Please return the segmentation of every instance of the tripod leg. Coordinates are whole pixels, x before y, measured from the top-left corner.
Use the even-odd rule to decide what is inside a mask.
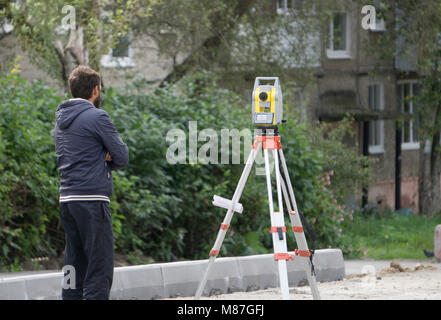
[[[212,250],[210,252],[210,256],[206,270],[197,290],[195,296],[195,300],[198,300],[202,294],[206,284],[210,270],[214,262],[219,251],[226,234],[227,229],[230,224],[232,217],[234,213],[233,209],[235,204],[239,201],[240,198],[249,175],[254,162],[261,144],[261,140],[257,139],[254,143],[237,186],[232,199],[231,205],[227,212],[220,229],[219,229],[215,243]]]
[[[281,183],[280,172],[278,154],[277,149],[273,149],[273,156],[275,164],[276,185],[278,200],[278,207],[280,212],[283,213],[283,205],[281,187]]]
[[[282,189],[289,214],[291,223],[294,233],[297,244],[300,250],[309,251],[306,239],[303,230],[302,224],[299,216],[294,194],[288,172],[286,163],[282,149],[279,149],[279,153],[283,171],[286,183],[281,178]],[[320,300],[320,295],[318,290],[315,276],[312,272],[312,265],[310,260],[308,256],[304,256],[300,255],[299,257],[303,262],[306,271],[306,275],[310,286],[313,297],[316,300]],[[291,200],[295,210],[292,210],[291,204],[290,200]]]
[[[271,222],[271,226],[273,245],[276,259],[278,262],[278,268],[281,292],[284,300],[289,300],[289,290],[287,273],[286,260],[281,258],[277,258],[276,257],[280,257],[280,254],[287,254],[286,235],[286,228],[284,224],[282,201],[280,190],[280,181],[279,170],[277,155],[275,149],[273,152],[275,162],[277,190],[279,205],[279,212],[274,212],[272,190],[268,154],[268,150],[264,146],[264,152],[265,166],[267,185],[269,207]]]

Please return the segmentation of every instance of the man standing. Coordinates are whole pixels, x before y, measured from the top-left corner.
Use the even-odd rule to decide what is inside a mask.
[[[73,70],[68,80],[69,88],[73,98],[59,105],[56,112],[55,147],[60,177],[60,220],[66,236],[66,243],[64,261],[65,266],[73,267],[75,283],[70,283],[70,289],[62,288],[62,299],[108,299],[113,279],[114,255],[114,244],[109,203],[113,191],[112,170],[120,169],[128,164],[128,147],[120,138],[116,129],[107,112],[100,109],[101,99],[100,93],[101,79],[97,72],[86,66],[80,66]]]

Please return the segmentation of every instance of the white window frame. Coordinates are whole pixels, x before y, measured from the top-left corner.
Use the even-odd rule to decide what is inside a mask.
[[[133,38],[129,37],[130,43],[128,47],[128,56],[126,57],[114,57],[113,54],[113,50],[111,49],[110,48],[108,54],[104,55],[101,56],[101,65],[105,68],[131,68],[136,66],[136,64],[133,57],[134,57],[132,45],[132,39]]]
[[[287,14],[289,13],[288,6],[288,1],[291,1],[292,4],[292,0],[276,0],[276,10],[277,14]],[[280,1],[282,1],[283,2],[282,7],[280,7],[279,2]]]
[[[9,24],[7,19],[5,17],[4,23],[0,25],[0,34],[10,34],[14,30],[14,26],[11,24]],[[20,9],[21,3],[21,1],[19,0],[10,0],[11,5],[15,6],[16,9]]]
[[[370,31],[375,32],[382,32],[386,31],[386,28],[384,19],[380,19],[376,18],[375,28],[374,29],[370,29]]]
[[[380,154],[385,152],[384,147],[384,120],[372,120],[371,119],[370,124],[374,121],[379,121],[380,127],[379,125],[380,131],[379,135],[380,139],[380,144],[376,145],[371,145],[369,144],[368,148],[369,154]],[[378,86],[379,90],[379,102],[380,104],[378,110],[383,112],[384,108],[384,87],[383,83],[379,82],[373,82],[368,84],[368,106],[369,104],[369,87],[372,86]]]
[[[352,58],[350,53],[351,41],[351,24],[350,13],[342,11],[343,12],[334,12],[329,24],[329,36],[328,47],[326,50],[326,54],[328,58],[333,59],[348,59]],[[333,39],[334,35],[334,15],[340,13],[345,13],[346,21],[346,28],[345,32],[346,38],[346,50],[333,50],[334,43]]]
[[[13,25],[8,23],[7,19],[5,19],[3,24],[0,25],[0,34],[7,34],[11,33],[14,29]]]
[[[386,31],[386,27],[384,19],[378,19],[376,15],[375,18],[375,28],[373,29],[369,29],[373,32],[382,32]],[[376,12],[377,14],[377,8],[380,8],[381,6],[381,0],[374,0],[375,13]]]
[[[401,149],[404,150],[416,150],[420,148],[420,143],[419,141],[403,142],[404,140],[404,130],[402,130],[401,135]],[[410,84],[409,89],[410,87],[410,95],[413,96],[413,86],[414,84],[418,84],[418,80],[402,80],[397,82],[397,85],[402,86],[400,85]],[[404,112],[404,87],[403,90],[400,90],[400,110],[403,114]],[[413,129],[414,129],[413,125],[414,121],[407,120],[403,120],[402,124],[405,121],[410,121],[410,130],[409,130],[412,134],[411,133],[412,138],[414,136]],[[409,101],[409,106],[410,114],[413,114],[414,110],[413,109],[413,100]]]
[[[428,139],[425,141],[424,152],[425,153],[427,154],[431,152],[431,144],[432,144],[430,139]],[[441,146],[441,135],[440,137],[440,141],[439,142]]]
[[[294,10],[298,9],[298,4],[301,4],[303,7],[303,1],[306,1],[304,0],[276,0],[276,13],[281,15],[283,14],[288,15],[290,14],[290,10]],[[282,5],[280,6],[279,2],[282,2]],[[289,8],[288,3],[292,4],[291,5]]]

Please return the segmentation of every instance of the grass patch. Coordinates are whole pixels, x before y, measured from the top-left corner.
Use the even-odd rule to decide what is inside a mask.
[[[398,259],[423,259],[427,258],[423,252],[423,248],[433,252],[433,244],[434,230],[436,225],[441,224],[441,216],[404,216],[394,212],[378,213],[362,213],[354,214],[354,219],[345,223],[342,233],[344,258]]]

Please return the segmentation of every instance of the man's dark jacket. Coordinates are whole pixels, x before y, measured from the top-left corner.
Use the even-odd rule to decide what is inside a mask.
[[[83,200],[103,200],[108,201],[113,192],[113,185],[111,171],[127,166],[129,159],[128,146],[121,140],[115,127],[107,112],[97,108],[89,101],[82,99],[71,99],[64,102],[58,106],[56,113],[56,124],[54,133],[56,154],[58,161],[58,168],[60,176],[60,202]],[[109,152],[112,159],[110,162],[106,161],[106,153]]]

